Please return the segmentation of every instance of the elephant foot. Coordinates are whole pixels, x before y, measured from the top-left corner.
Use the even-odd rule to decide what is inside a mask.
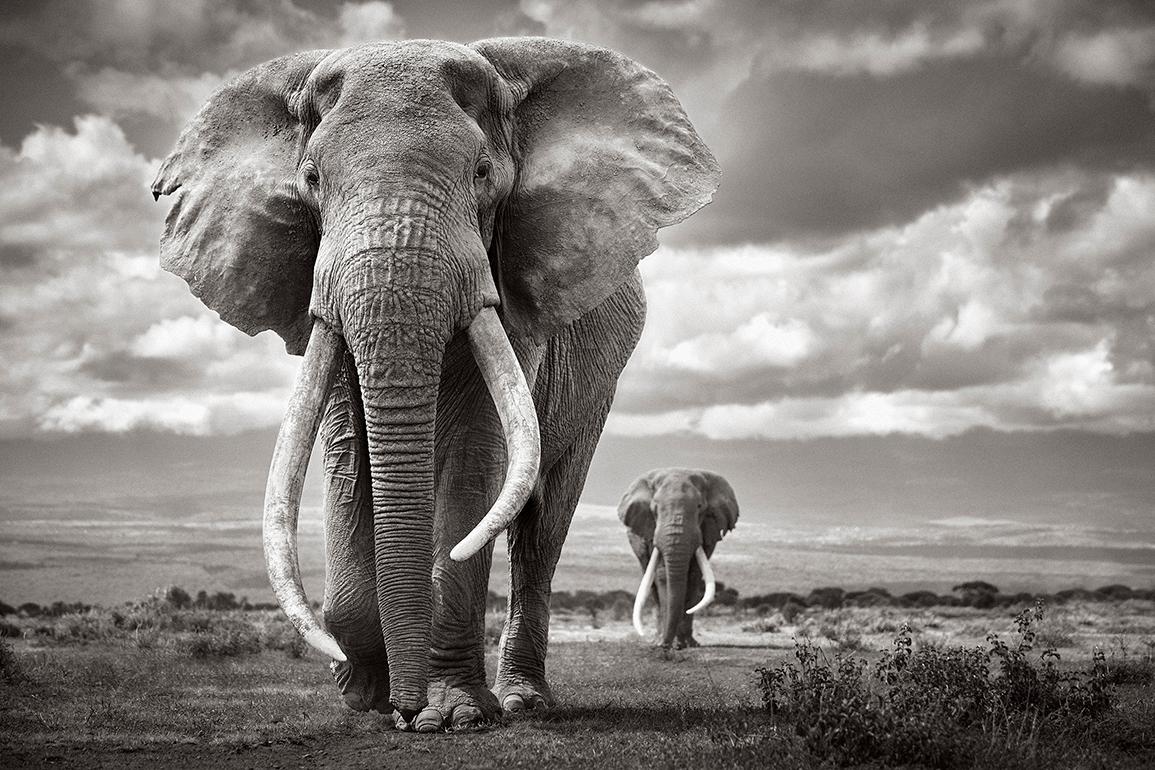
[[[675,643],[675,649],[697,648],[701,646],[699,642],[692,636],[688,636],[688,637],[677,639]]]
[[[541,710],[553,707],[556,703],[548,685],[543,681],[532,681],[527,678],[495,685],[494,692],[500,701],[503,711],[512,714],[516,714],[533,710]]]
[[[481,729],[500,719],[501,710],[494,695],[483,685],[451,685],[438,682],[430,684],[427,706],[411,718],[399,715],[396,720],[397,729],[426,733],[447,731],[464,731]]]
[[[374,710],[388,715],[393,709],[389,702],[389,684],[387,668],[383,665],[330,661],[330,671],[338,687],[347,706],[356,711],[363,712]]]

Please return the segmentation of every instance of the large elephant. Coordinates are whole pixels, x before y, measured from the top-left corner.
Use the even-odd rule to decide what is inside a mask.
[[[619,518],[627,528],[630,545],[644,571],[634,605],[634,625],[640,635],[645,635],[641,619],[641,611],[656,577],[658,609],[657,636],[663,647],[698,646],[693,634],[693,614],[709,604],[715,594],[715,581],[709,561],[717,544],[737,523],[739,508],[733,488],[723,477],[710,471],[679,468],[664,468],[650,471],[636,479],[623,496],[618,507]]]
[[[226,321],[251,334],[272,328],[304,359],[275,448],[266,495],[264,541],[269,577],[283,610],[310,644],[327,654],[346,703],[359,710],[397,711],[399,726],[425,731],[471,724],[515,710],[553,703],[545,671],[550,581],[621,371],[640,334],[646,308],[636,263],[657,246],[656,229],[678,222],[711,200],[719,169],[667,84],[646,68],[610,50],[542,38],[501,38],[465,45],[433,41],[390,42],[299,53],[261,64],[216,92],[186,128],[153,183],[154,196],[177,194],[161,239],[162,264]],[[324,448],[327,569],[322,626],[309,607],[297,567],[296,522],[304,471],[319,430]],[[484,669],[484,612],[493,538],[507,526],[511,566],[509,611],[492,691]]]

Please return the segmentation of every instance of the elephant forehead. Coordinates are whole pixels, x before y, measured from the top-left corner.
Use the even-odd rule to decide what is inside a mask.
[[[658,489],[654,496],[655,503],[661,507],[668,506],[675,506],[696,505],[701,499],[701,493],[698,487],[689,476],[668,478]]]
[[[450,97],[460,102],[487,101],[498,74],[492,65],[475,51],[465,46],[442,41],[419,40],[415,41],[390,41],[360,45],[336,51],[321,62],[310,78],[310,86],[315,93],[321,93],[339,85],[342,91],[363,97],[376,90],[389,90],[404,93],[408,100]]]

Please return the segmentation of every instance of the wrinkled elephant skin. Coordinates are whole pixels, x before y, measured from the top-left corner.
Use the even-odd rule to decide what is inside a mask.
[[[186,280],[194,294],[229,323],[252,335],[271,328],[304,360],[275,449],[266,498],[265,549],[271,583],[284,611],[310,644],[329,655],[342,697],[356,710],[398,711],[398,725],[421,731],[467,726],[511,710],[554,703],[545,676],[549,584],[621,371],[638,340],[646,308],[636,263],[657,246],[656,232],[708,204],[718,183],[719,169],[669,88],[656,74],[610,50],[545,38],[498,38],[467,45],[434,41],[385,42],[287,55],[255,67],[215,93],[185,129],[152,184],[154,196],[174,196],[161,241],[161,266]],[[307,457],[318,435],[324,451],[327,570],[322,622],[312,613],[297,567],[296,520]],[[512,592],[495,683],[488,685],[484,668],[484,608],[494,535],[508,530]]]

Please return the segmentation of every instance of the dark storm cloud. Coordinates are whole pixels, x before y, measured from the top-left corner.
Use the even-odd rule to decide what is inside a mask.
[[[223,81],[262,61],[299,50],[340,46],[405,36],[404,24],[388,2],[301,5],[290,0],[154,0],[140,3],[103,0],[77,3],[66,0],[52,0],[8,9],[0,23],[0,39],[30,76],[23,89],[40,95],[40,99],[25,99],[26,115],[5,121],[0,139],[9,145],[22,137],[12,133],[27,130],[29,123],[58,123],[61,110],[78,102],[92,110],[117,117],[136,147],[151,154],[164,154],[182,125]],[[71,83],[71,94],[60,86]]]
[[[806,73],[779,73],[751,78],[736,90],[722,107],[727,125],[721,131],[722,162],[727,173],[715,207],[705,215],[715,226],[702,236],[715,241],[755,241],[807,235],[829,235],[909,220],[920,212],[961,195],[968,186],[996,176],[1064,164],[1124,171],[1155,167],[1155,120],[1148,95],[1137,88],[1095,87],[1004,58],[962,62],[938,62],[903,75],[882,79],[867,75],[843,77]],[[1094,199],[1096,189],[1071,195],[1067,209]],[[1057,224],[1067,214],[1058,211]]]

